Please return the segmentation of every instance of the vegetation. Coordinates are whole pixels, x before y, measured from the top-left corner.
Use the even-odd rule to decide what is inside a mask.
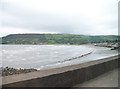
[[[0,38],[0,43],[3,44],[66,44],[77,45],[91,43],[95,43],[96,46],[100,46],[111,47],[113,49],[119,48],[120,46],[120,45],[116,46],[117,45],[115,44],[120,42],[119,37],[120,36],[115,35],[95,36],[82,35],[66,34],[14,34],[10,35]],[[37,71],[36,69],[18,69],[7,67],[4,68],[2,67],[0,68],[2,72],[1,73],[2,76],[5,76],[17,74],[26,73],[30,72]],[[83,54],[82,56],[80,56],[73,58],[65,60],[66,61],[72,60],[84,56]],[[60,62],[62,62],[61,60]]]
[[[77,45],[89,43],[94,43],[109,42],[107,43],[112,42],[118,42],[119,40],[118,41],[118,36],[116,35],[98,36],[92,36],[82,35],[66,34],[11,34],[13,35],[9,35],[1,38],[0,39],[2,39],[1,43],[4,44],[72,44]]]

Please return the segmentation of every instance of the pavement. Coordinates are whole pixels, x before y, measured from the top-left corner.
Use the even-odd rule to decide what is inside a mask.
[[[95,78],[85,82],[84,83],[73,86],[74,87],[118,87],[118,69],[113,69],[115,70],[110,71],[99,76]],[[119,68],[119,70],[120,70],[120,69]]]

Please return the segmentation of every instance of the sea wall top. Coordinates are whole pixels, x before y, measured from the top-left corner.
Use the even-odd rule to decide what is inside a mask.
[[[48,76],[55,74],[58,74],[63,73],[69,71],[75,70],[88,67],[90,66],[99,64],[113,60],[119,59],[118,58],[118,56],[113,56],[111,57],[102,59],[88,62],[74,65],[66,66],[58,68],[49,69],[43,70],[41,70],[34,72],[23,74],[19,74],[8,76],[2,77],[2,83],[3,85],[6,84],[18,82],[27,80],[40,78]]]

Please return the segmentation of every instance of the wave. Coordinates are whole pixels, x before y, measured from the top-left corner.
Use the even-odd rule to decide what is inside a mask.
[[[84,57],[93,53],[93,51],[86,53],[76,57],[74,57],[61,61],[54,62],[47,65],[42,66],[39,68],[37,69],[39,70],[46,67],[56,65],[64,63],[68,61],[74,60],[79,58]]]

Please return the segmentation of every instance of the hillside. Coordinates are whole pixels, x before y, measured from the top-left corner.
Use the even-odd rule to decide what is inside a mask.
[[[81,44],[92,43],[109,42],[117,42],[118,40],[118,36],[113,35],[99,36],[92,36],[82,35],[66,34],[10,34],[12,35],[8,35],[6,36],[1,38],[2,40],[2,44],[73,44],[77,45]]]

